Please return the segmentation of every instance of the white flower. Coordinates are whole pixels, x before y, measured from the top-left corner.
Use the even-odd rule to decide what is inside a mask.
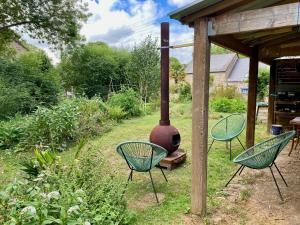
[[[85,221],[83,225],[91,225],[91,223],[87,221],[86,222]]]
[[[58,191],[54,191],[49,193],[48,194],[47,196],[49,200],[54,199],[59,199],[60,195]]]
[[[77,201],[80,203],[83,203],[83,199],[81,197],[77,197]]]
[[[47,198],[47,194],[45,193],[40,193],[40,196],[43,198]]]
[[[32,206],[28,206],[26,207],[21,210],[21,214],[27,214],[36,215],[36,211],[35,207]]]
[[[67,211],[68,214],[71,214],[75,212],[75,213],[80,210],[79,206],[77,205],[70,207]]]

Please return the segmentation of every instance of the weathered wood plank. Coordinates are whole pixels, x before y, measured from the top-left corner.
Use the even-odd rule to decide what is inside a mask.
[[[221,13],[234,8],[234,7],[246,4],[252,0],[231,0],[229,1],[225,1],[220,4],[213,5],[202,10],[198,12],[192,14],[182,19],[182,23],[186,24],[191,23],[192,23],[198,18],[204,17],[209,15],[213,14],[217,15]]]
[[[281,5],[254,10],[251,10],[238,13],[226,14],[210,18],[209,24],[210,28],[209,36],[210,36],[239,33],[242,32],[256,31],[260,30],[286,27],[298,25],[298,3],[291,3],[289,4]]]
[[[249,77],[248,98],[247,119],[246,138],[246,142],[247,148],[248,148],[254,145],[255,137],[255,129],[256,105],[257,89],[258,69],[258,48],[253,48],[253,53],[250,59]]]
[[[274,94],[275,90],[275,69],[276,69],[275,65],[275,61],[273,60],[270,68],[270,72],[269,89],[269,98],[268,103],[269,101],[268,112],[268,119],[267,128],[267,132],[270,133],[271,127],[274,121],[274,103],[275,97],[271,95]]]
[[[193,90],[192,127],[192,198],[191,200],[192,204],[191,211],[195,214],[204,215],[206,211],[207,185],[207,153],[208,123],[208,107],[209,85],[210,52],[210,42],[208,38],[208,22],[207,18],[202,18],[195,21],[194,32],[194,47]]]

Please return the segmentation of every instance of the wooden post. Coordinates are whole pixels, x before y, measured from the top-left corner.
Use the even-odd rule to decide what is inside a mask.
[[[267,132],[270,133],[271,127],[274,121],[274,95],[272,97],[272,93],[273,95],[275,91],[275,61],[273,60],[270,68],[270,72],[269,87],[269,92],[268,109],[268,119]]]
[[[246,144],[247,148],[248,148],[254,145],[255,137],[255,127],[256,107],[257,89],[258,69],[258,48],[253,48],[252,56],[250,58],[249,79],[248,94],[248,98],[247,119],[246,140]]]
[[[192,190],[191,201],[192,205],[191,209],[192,213],[204,216],[206,210],[207,186],[207,153],[208,123],[208,109],[209,87],[210,50],[210,42],[208,38],[208,22],[207,18],[200,18],[195,21],[194,26],[194,44],[193,79],[193,98],[192,121]]]

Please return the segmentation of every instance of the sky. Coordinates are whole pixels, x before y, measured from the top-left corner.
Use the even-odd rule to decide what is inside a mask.
[[[149,35],[159,40],[160,36],[160,22],[170,22],[170,41],[171,45],[175,44],[188,43],[192,42],[193,36],[193,30],[175,20],[171,20],[167,15],[178,8],[193,2],[193,0],[85,0],[88,4],[88,9],[91,14],[91,16],[87,22],[82,26],[81,33],[86,38],[86,42],[90,42],[101,41],[106,43],[110,46],[131,49],[134,45],[139,43]],[[171,56],[175,56],[183,63],[189,63],[192,58],[192,47],[176,49],[170,50]],[[22,37],[30,43],[46,51],[46,52],[52,59],[54,63],[59,63],[59,54],[50,50],[46,44],[41,44],[36,40],[31,39],[26,36]]]

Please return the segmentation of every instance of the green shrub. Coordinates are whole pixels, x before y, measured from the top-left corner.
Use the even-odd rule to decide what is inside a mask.
[[[132,89],[130,88],[122,88],[119,92],[115,93],[111,96],[109,97],[108,101],[108,105],[111,107],[119,107],[124,111],[126,118],[130,117],[139,116],[142,114],[142,104],[140,96]]]
[[[27,147],[33,145],[40,144],[52,147],[50,148],[64,149],[69,141],[76,138],[76,130],[78,129],[79,113],[79,109],[76,101],[70,100],[66,100],[57,105],[50,109],[46,108],[39,107],[33,116],[32,120],[32,124],[28,128],[28,137],[26,137],[26,142]]]
[[[189,83],[185,82],[181,82],[180,84],[179,82],[179,100],[182,101],[187,101],[192,99],[191,86]]]
[[[112,106],[114,107],[110,107],[108,110],[108,112],[109,118],[118,122],[119,122],[123,119],[125,118],[126,114],[120,106]]]
[[[109,124],[108,117],[109,119],[108,110],[108,106],[99,98],[95,97],[91,99],[81,98],[77,99],[79,110],[79,123],[77,132],[77,136],[79,137],[92,136],[104,131],[105,131],[107,123],[108,124]]]
[[[92,224],[119,224],[121,225],[130,224],[131,218],[126,208],[126,202],[123,196],[124,190],[124,184],[119,183],[113,178],[113,174],[108,170],[109,166],[103,162],[103,159],[86,159],[85,158],[77,159],[70,168],[62,167],[59,160],[55,162],[55,167],[51,166],[46,167],[41,171],[36,179],[27,180],[26,182],[16,181],[7,187],[4,191],[0,192],[0,223],[5,224],[28,225],[53,224],[81,224],[85,225]]]
[[[242,94],[238,92],[237,88],[234,86],[219,86],[215,88],[211,94],[211,96],[213,99],[220,98],[224,98],[222,97],[229,99],[240,99],[242,98]]]
[[[23,113],[28,113],[34,111],[37,106],[50,106],[57,103],[60,90],[59,80],[56,71],[50,62],[50,60],[42,51],[35,51],[23,54],[18,58],[14,60],[8,60],[0,59],[0,119],[4,119],[13,116],[18,112]]]
[[[246,102],[241,99],[229,99],[225,97],[221,97],[223,98],[217,98],[210,101],[211,106],[214,111],[217,112],[231,113],[240,112],[245,112],[246,110]]]
[[[31,119],[27,117],[17,116],[16,117],[11,119],[12,120],[5,121],[1,121],[0,124],[0,149],[4,150],[14,148],[20,144],[24,139],[25,138],[27,133],[28,127],[31,123]]]

